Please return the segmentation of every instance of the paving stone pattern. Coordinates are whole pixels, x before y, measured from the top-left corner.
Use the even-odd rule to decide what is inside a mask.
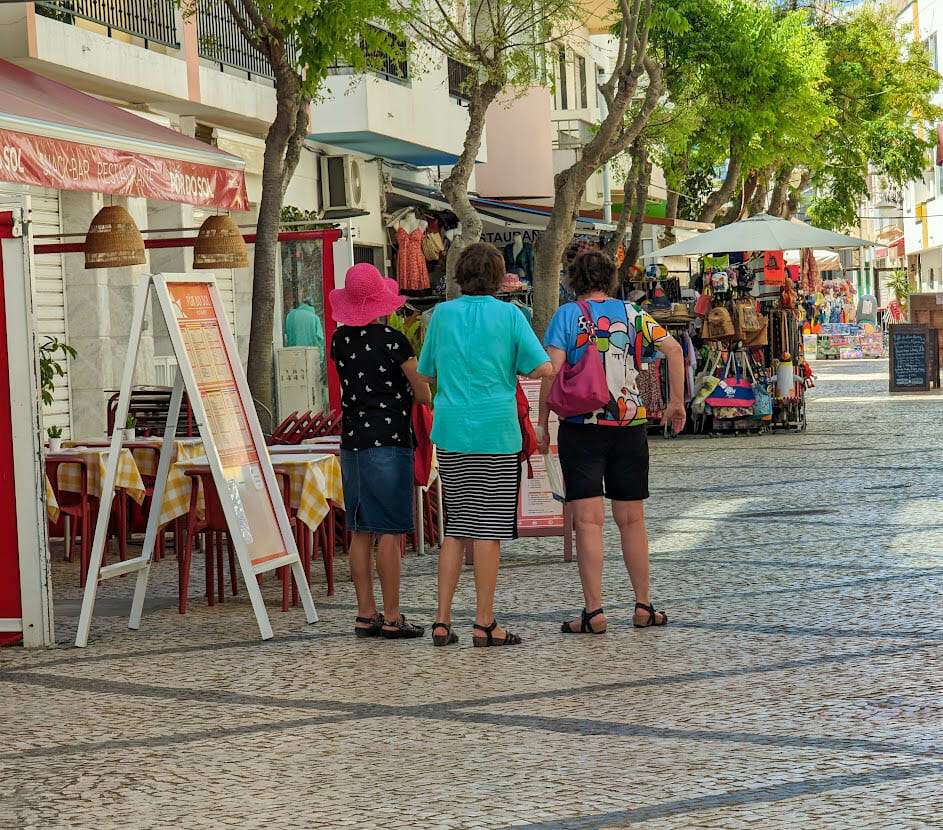
[[[526,637],[523,647],[472,650],[473,579],[465,573],[457,602],[461,647],[435,650],[429,641],[357,641],[350,634],[355,604],[341,556],[337,596],[327,600],[322,573],[314,590],[322,621],[308,628],[300,610],[280,613],[278,588],[270,578],[265,588],[276,637],[262,644],[244,594],[210,610],[202,597],[203,571],[195,564],[188,614],[176,614],[176,562],[157,563],[141,631],[125,628],[133,579],[112,580],[103,587],[88,649],[71,650],[80,596],[76,565],[55,564],[60,648],[48,651],[0,650],[0,828],[384,828],[588,828],[943,828],[943,460],[940,395],[889,398],[884,362],[818,363],[807,433],[652,441],[653,496],[648,506],[655,600],[672,618],[667,629],[636,631],[630,626],[633,601],[612,526],[608,526],[605,595],[611,630],[601,637],[561,637],[558,622],[581,607],[576,565],[563,563],[558,539],[522,540],[507,547],[498,593],[499,618]],[[408,554],[403,581],[404,608],[411,619],[433,622],[435,557]]]

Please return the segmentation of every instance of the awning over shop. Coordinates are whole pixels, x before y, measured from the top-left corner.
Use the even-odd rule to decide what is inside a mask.
[[[427,206],[433,210],[451,212],[451,206],[440,191],[412,183],[394,179],[388,192],[393,196],[408,203]],[[521,230],[530,230],[541,229],[544,225],[522,223],[500,215],[494,212],[478,208],[479,213],[486,224],[501,228]],[[473,204],[478,200],[472,199]]]
[[[236,210],[248,210],[243,161],[239,158],[6,61],[0,60],[0,180],[22,184],[154,199]]]
[[[549,222],[550,214],[548,210],[494,200],[472,198],[471,202],[479,211],[486,210],[517,222],[528,223],[540,229],[544,229]],[[599,232],[611,232],[616,230],[616,225],[602,220],[584,216],[580,216],[577,221],[576,232],[580,233]]]
[[[459,156],[422,145],[369,131],[351,131],[349,132],[323,132],[310,134],[309,138],[316,142],[362,153],[372,157],[380,157],[412,165],[417,167],[450,166],[457,162]]]
[[[903,257],[905,253],[905,239],[902,237],[886,247],[881,247],[876,249],[874,254],[876,258],[898,257]]]
[[[550,217],[550,211],[498,200],[471,197],[470,202],[476,209],[485,223],[513,230],[529,230],[540,231],[546,228]],[[418,203],[426,204],[436,210],[451,211],[451,206],[440,191],[394,178],[390,192],[395,196]],[[577,233],[585,233],[615,231],[616,225],[597,219],[581,216],[577,222],[576,229]]]

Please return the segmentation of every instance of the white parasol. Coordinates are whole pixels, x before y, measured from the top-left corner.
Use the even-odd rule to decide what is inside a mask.
[[[794,250],[803,248],[830,249],[873,247],[875,243],[831,231],[765,214],[761,214],[720,227],[647,254],[645,258],[673,256],[687,256],[744,251]]]

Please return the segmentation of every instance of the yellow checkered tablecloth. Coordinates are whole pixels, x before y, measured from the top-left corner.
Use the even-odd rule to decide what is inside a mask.
[[[66,454],[74,454],[83,458],[88,468],[88,492],[91,497],[101,498],[103,481],[106,474],[106,466],[110,450],[106,448],[79,448],[62,451]],[[143,503],[145,496],[145,487],[131,451],[123,448],[120,453],[115,484],[116,489],[123,489],[138,504]],[[65,462],[58,466],[58,489],[73,492],[81,492],[81,471],[79,465]]]
[[[155,440],[142,447],[132,448],[135,460],[142,476],[156,476],[159,459],[159,452],[162,446],[162,440]],[[173,454],[171,458],[171,463],[189,458],[203,456],[205,453],[201,439],[197,438],[175,439],[173,446]],[[151,448],[158,451],[155,453]]]
[[[300,520],[311,529],[317,528],[329,511],[329,501],[343,505],[343,494],[339,461],[334,455],[311,454],[275,455],[271,459],[274,466],[284,467],[289,473],[291,484],[291,503],[293,508],[297,508]],[[186,475],[187,470],[209,463],[204,455],[174,462],[169,473],[159,522],[162,526],[188,513],[191,495],[191,478]],[[198,513],[202,517],[204,510],[203,496],[201,492],[198,502]]]
[[[329,511],[329,500],[343,506],[343,492],[340,466],[338,458],[334,455],[314,454],[287,454],[281,455],[273,451],[271,455],[273,466],[284,468],[289,473],[291,485],[291,507],[297,510],[299,520],[312,530],[319,526]]]
[[[52,522],[56,522],[59,518],[60,512],[59,506],[54,493],[51,483],[47,477],[45,477],[45,483],[47,515]]]

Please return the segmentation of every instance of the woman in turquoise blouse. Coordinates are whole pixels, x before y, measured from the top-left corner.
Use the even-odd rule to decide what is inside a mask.
[[[446,645],[459,640],[451,629],[451,607],[462,566],[466,540],[474,540],[474,562],[477,599],[474,646],[519,645],[521,638],[496,625],[493,607],[501,540],[517,538],[516,519],[520,485],[522,441],[516,406],[517,377],[543,378],[551,372],[550,360],[520,310],[512,304],[499,301],[494,296],[504,277],[504,259],[494,246],[477,242],[461,252],[455,275],[464,296],[438,306],[432,318],[419,361],[419,373],[437,386],[431,438],[437,449],[446,515],[445,536],[439,558],[438,609],[432,633],[435,645]]]

